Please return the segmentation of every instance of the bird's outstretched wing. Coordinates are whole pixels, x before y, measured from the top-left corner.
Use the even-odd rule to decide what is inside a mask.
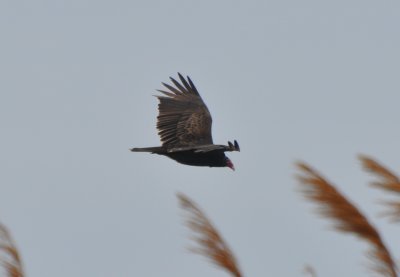
[[[166,96],[157,96],[160,102],[158,107],[159,113],[157,120],[157,127],[163,146],[170,148],[188,146],[204,145],[213,143],[211,134],[212,118],[206,106],[190,78],[185,79],[179,72],[178,75],[181,83],[170,77],[171,80],[175,87],[164,83],[162,84],[169,90],[157,90]]]
[[[233,143],[229,141],[228,140],[228,145],[205,144],[204,145],[192,146],[185,146],[179,147],[181,146],[170,148],[166,151],[169,153],[193,150],[196,153],[203,153],[210,152],[216,150],[230,151],[236,151],[240,152],[240,147],[237,141],[235,139]]]

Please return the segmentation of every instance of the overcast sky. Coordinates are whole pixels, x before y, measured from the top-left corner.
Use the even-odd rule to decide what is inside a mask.
[[[122,277],[143,276],[150,277],[171,276],[212,277],[228,276],[187,250],[189,233],[183,225],[175,194],[180,191],[195,200],[206,212],[232,247],[246,276],[300,276],[305,263],[313,265],[321,277],[366,276],[365,244],[357,239],[331,231],[330,224],[316,216],[311,205],[300,196],[293,161],[303,160],[314,166],[364,211],[380,230],[390,249],[399,258],[399,225],[391,225],[377,215],[382,209],[376,202],[386,195],[367,186],[372,177],[362,171],[355,155],[362,153],[373,156],[400,174],[399,140],[400,64],[400,2],[392,0],[351,0],[319,1],[315,0],[229,1],[109,1],[89,0],[55,1],[1,0],[0,5],[0,143],[0,221],[8,226],[17,242],[29,277],[114,276]],[[131,147],[158,146],[160,142],[155,127],[157,108],[156,90],[178,71],[192,78],[212,114],[214,142],[219,144],[238,139],[242,152],[227,153],[236,166],[235,172],[225,168],[201,168],[181,165],[164,157],[127,151]]]

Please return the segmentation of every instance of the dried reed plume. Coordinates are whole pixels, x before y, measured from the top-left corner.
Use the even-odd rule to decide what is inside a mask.
[[[4,225],[0,224],[0,251],[5,255],[1,255],[0,262],[5,269],[6,273],[7,273],[7,277],[24,277],[22,262],[19,253],[11,236],[7,229]]]
[[[182,208],[186,211],[188,215],[186,221],[186,225],[194,232],[193,240],[198,244],[193,250],[194,252],[200,254],[208,259],[214,264],[227,271],[234,277],[241,277],[242,275],[237,262],[232,252],[217,230],[206,216],[194,202],[183,194],[177,194]]]
[[[371,183],[372,186],[385,190],[385,191],[397,193],[400,197],[400,179],[388,169],[376,161],[369,157],[361,155],[359,157],[362,163],[364,169],[374,174],[379,180]],[[384,203],[389,209],[383,213],[387,216],[393,221],[400,222],[400,201],[385,201]]]
[[[304,273],[310,276],[311,277],[317,277],[317,276],[316,272],[312,266],[308,265],[307,264],[304,268]]]
[[[298,163],[297,166],[302,174],[297,176],[298,179],[303,186],[303,192],[306,198],[311,200],[319,205],[319,211],[321,215],[333,219],[335,223],[335,228],[340,231],[354,234],[369,243],[371,248],[368,252],[368,256],[372,262],[371,269],[382,276],[397,277],[396,266],[389,252],[376,229],[372,226],[364,215],[351,203],[332,185],[320,175],[310,167],[304,163]]]

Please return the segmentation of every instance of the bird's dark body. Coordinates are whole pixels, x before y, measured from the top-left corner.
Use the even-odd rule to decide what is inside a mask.
[[[204,153],[197,153],[193,150],[184,151],[169,153],[159,153],[155,152],[155,154],[165,155],[166,156],[182,164],[194,166],[222,167],[227,166],[226,160],[226,156],[222,150],[217,150]]]
[[[159,112],[157,119],[157,130],[162,142],[162,146],[156,147],[132,148],[131,151],[136,152],[148,152],[166,156],[182,164],[194,166],[228,167],[234,170],[233,164],[230,160],[224,153],[226,151],[241,151],[236,140],[232,143],[228,141],[228,145],[217,145],[213,144],[211,132],[212,119],[208,109],[190,78],[185,79],[182,75],[178,73],[181,83],[172,78],[170,78],[175,87],[164,83],[163,84],[168,90],[159,90],[163,95],[157,97],[160,101],[158,106]]]

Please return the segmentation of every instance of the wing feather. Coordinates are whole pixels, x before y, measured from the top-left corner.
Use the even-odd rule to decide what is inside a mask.
[[[170,148],[211,144],[213,143],[211,133],[212,119],[208,109],[190,78],[185,79],[179,72],[178,74],[181,83],[171,77],[171,80],[174,86],[162,83],[168,90],[157,90],[165,95],[158,96],[159,102],[159,114],[157,118],[157,127],[163,146]]]
[[[179,90],[182,94],[187,94],[189,93],[179,82],[174,79],[175,78],[170,77],[170,79]]]
[[[199,94],[196,87],[195,86],[189,76],[187,77],[189,82],[189,83],[192,88],[193,92],[197,94],[195,95],[199,95]]]
[[[193,89],[192,88],[185,79],[179,72],[178,75],[182,83],[183,84],[187,91],[192,91],[193,93]]]

